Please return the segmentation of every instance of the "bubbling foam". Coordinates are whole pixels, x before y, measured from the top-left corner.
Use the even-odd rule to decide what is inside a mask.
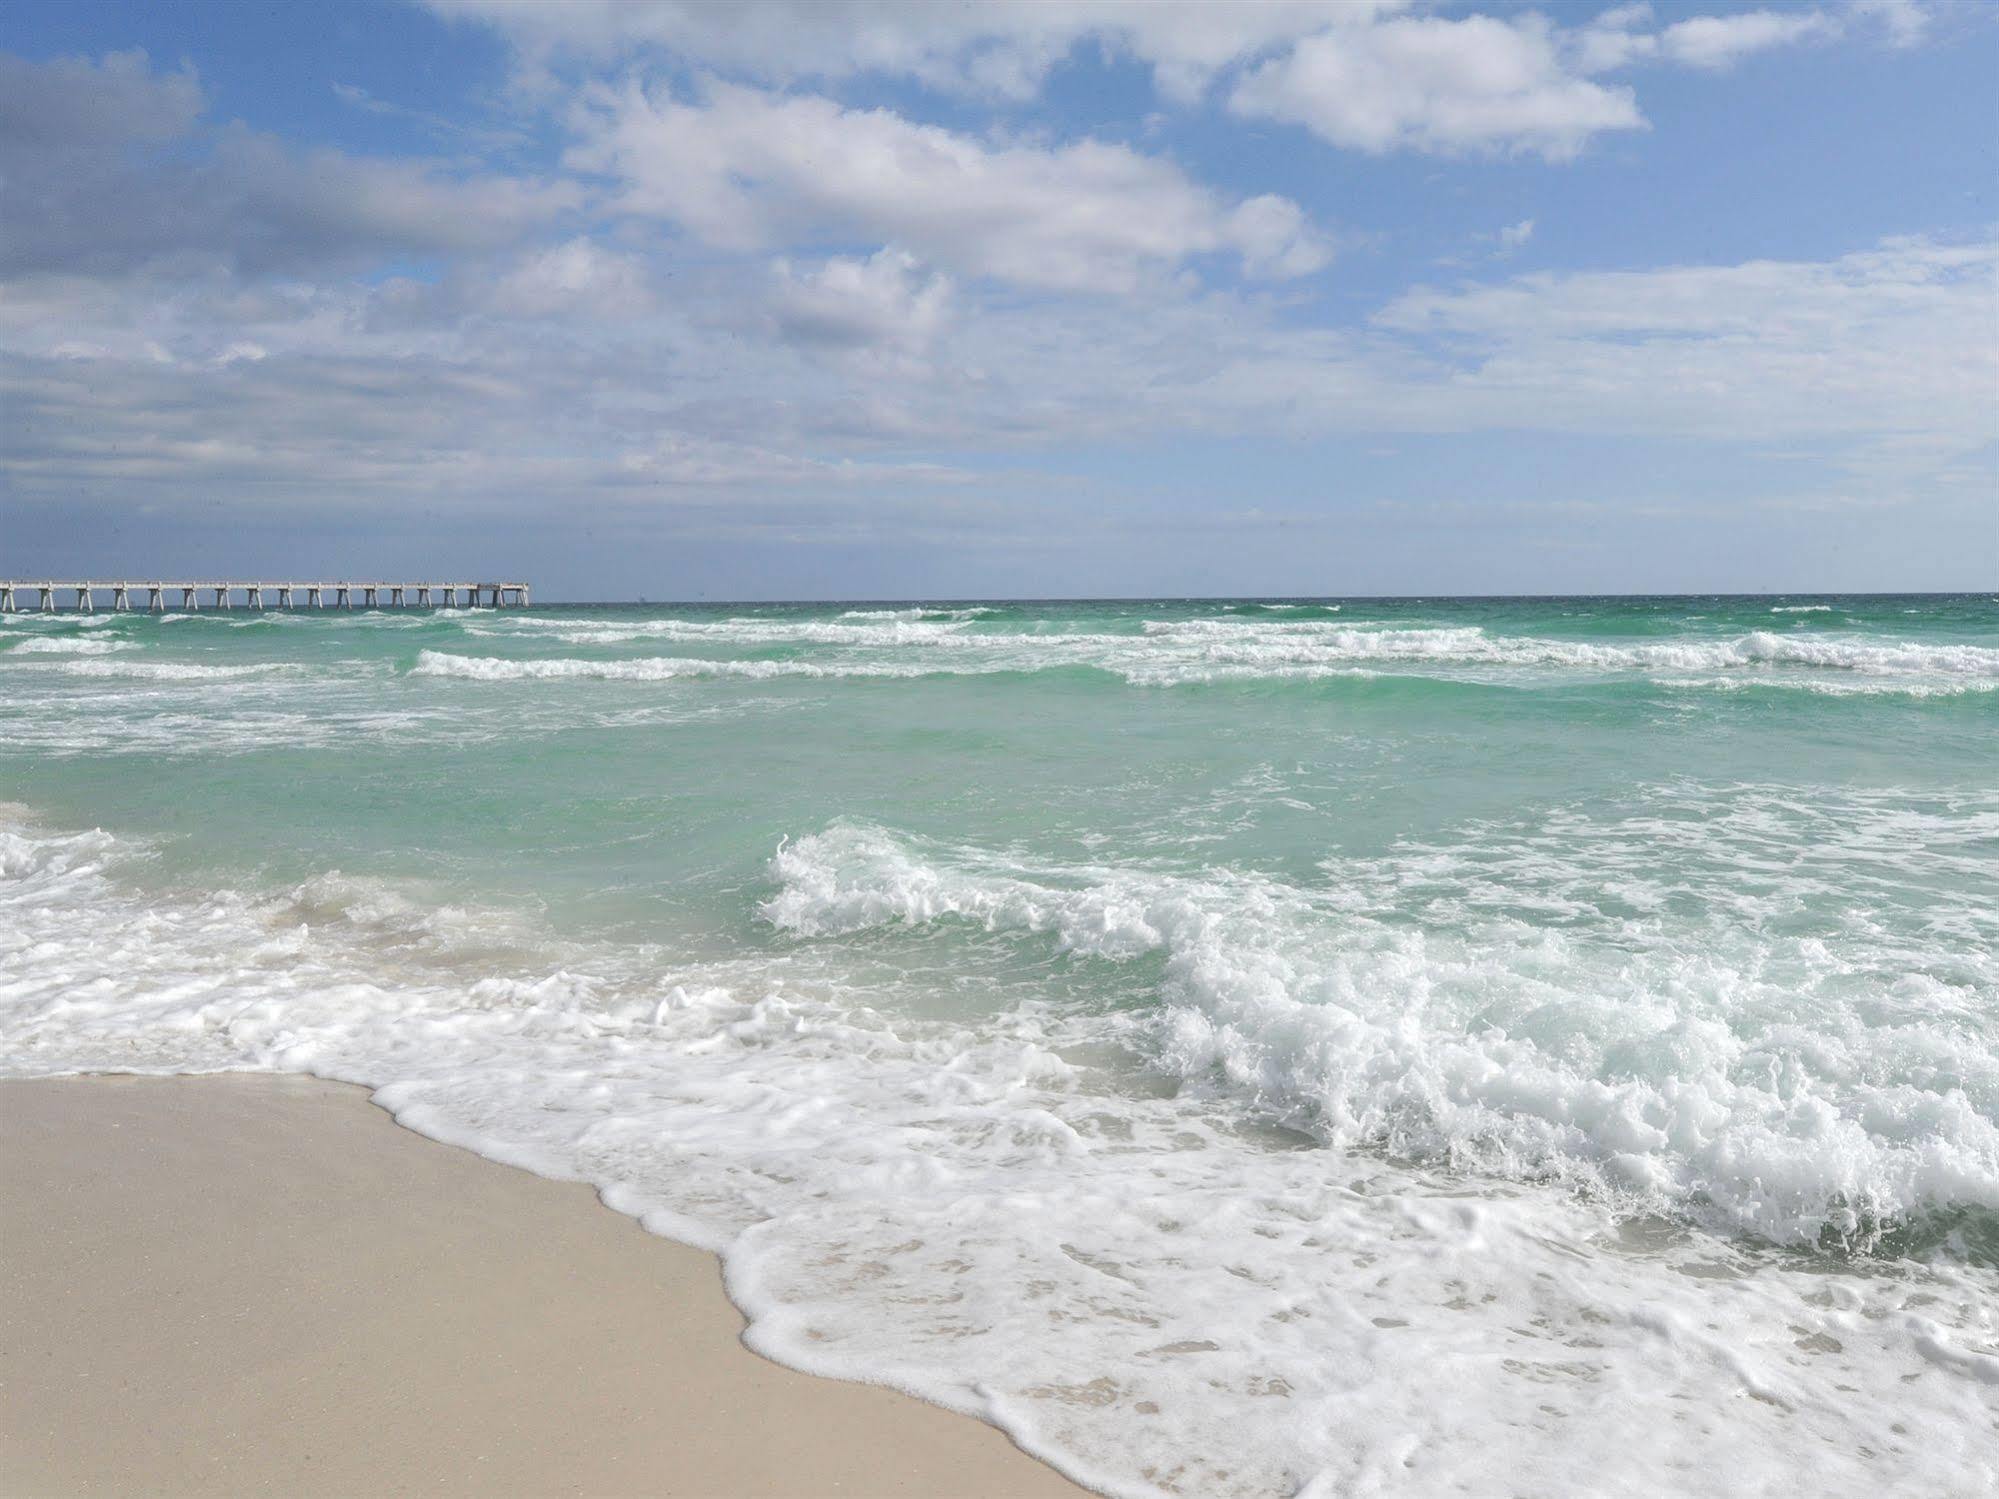
[[[1784,805],[1766,792],[1708,823],[1714,882],[1694,923],[1660,914],[1687,901],[1630,851],[1661,832],[1654,820],[1567,829],[1574,856],[1537,840],[1486,847],[1476,858],[1448,849],[1329,872],[1335,884],[1314,891],[1226,872],[1197,877],[1115,868],[1026,870],[963,851],[912,845],[866,825],[844,825],[788,845],[773,864],[784,885],[763,907],[768,920],[806,937],[959,919],[993,931],[1045,936],[1066,951],[1116,962],[1164,956],[1155,1041],[1164,1064],[1188,1082],[1219,1078],[1260,1111],[1343,1147],[1366,1146],[1520,1178],[1573,1180],[1643,1210],[1692,1214],[1719,1227],[1789,1244],[1869,1244],[1894,1223],[1966,1209],[1999,1213],[1999,1035],[1965,1032],[1956,984],[1999,996],[1999,916],[1936,911],[1985,943],[1962,960],[1963,976],[1908,973],[1885,1016],[1845,998],[1858,978],[1909,967],[1915,955],[1886,939],[1835,942],[1836,916],[1778,942],[1739,921],[1740,891],[1755,888],[1765,818]],[[1882,837],[1908,838],[1892,809],[1860,807],[1867,820],[1828,830],[1864,869]],[[1429,889],[1427,920],[1411,924],[1398,896],[1417,868]],[[1840,895],[1798,882],[1768,892],[1772,908]],[[1526,918],[1550,890],[1566,892],[1559,926]],[[1908,853],[1945,864],[1952,855],[1925,840]],[[1984,812],[1973,827],[1999,831],[1999,811]]]

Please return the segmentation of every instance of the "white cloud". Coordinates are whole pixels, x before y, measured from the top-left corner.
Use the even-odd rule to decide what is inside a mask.
[[[1173,164],[1118,145],[1086,140],[1067,145],[993,144],[881,110],[850,110],[821,97],[785,96],[717,82],[699,104],[637,87],[594,90],[576,118],[570,165],[620,180],[622,210],[671,220],[714,245],[740,250],[775,248],[805,240],[901,245],[940,267],[1024,285],[1073,290],[1129,290],[1150,270],[1173,267],[1194,255],[1235,252],[1254,273],[1301,274],[1325,264],[1329,254],[1294,207],[1280,198],[1232,205],[1189,180]]]
[[[952,289],[948,276],[925,272],[913,256],[897,248],[887,248],[866,259],[835,257],[813,270],[798,271],[786,260],[776,264],[772,313],[781,335],[791,342],[844,351],[886,349],[905,354],[919,354],[929,348],[948,320]]]
[[[1258,298],[1152,290],[1132,300],[1023,298],[1002,288],[950,284],[900,251],[802,264],[677,270],[677,297],[531,304],[468,272],[465,285],[400,282],[244,289],[229,282],[37,280],[0,301],[0,465],[22,498],[91,489],[170,509],[233,495],[305,503],[423,503],[475,509],[719,486],[754,507],[760,483],[802,491],[855,476],[902,487],[933,483],[939,455],[1059,452],[1069,444],[1195,433],[1313,440],[1342,434],[1538,432],[1780,445],[1904,486],[1941,483],[1995,434],[1992,287],[1999,247],[1904,240],[1838,259],[1524,276],[1496,285],[1408,293],[1352,330],[1292,325]],[[505,276],[587,293],[606,251],[594,246],[526,257]]]
[[[439,14],[493,24],[539,61],[566,53],[602,62],[643,48],[667,50],[716,70],[773,84],[876,73],[913,77],[933,87],[1022,99],[1034,95],[1051,69],[1088,41],[1151,65],[1163,92],[1183,102],[1198,93],[1220,69],[1327,27],[1360,25],[1407,7],[1409,0],[1093,0],[987,0],[980,5],[942,4],[929,0],[426,0]]]
[[[1721,71],[1756,53],[1845,33],[1845,16],[1867,17],[1893,46],[1919,40],[1928,17],[1919,0],[1850,0],[1841,16],[1819,9],[1764,9],[1691,17],[1661,28],[1644,0],[1611,6],[1579,25],[1559,26],[1535,10],[1438,16],[1413,0],[993,0],[975,5],[913,0],[426,0],[440,14],[494,25],[514,41],[530,73],[548,87],[561,69],[654,52],[723,77],[780,85],[872,75],[910,78],[935,89],[1022,101],[1038,95],[1052,69],[1092,48],[1147,65],[1163,99],[1190,106],[1219,85],[1238,114],[1302,125],[1335,145],[1366,151],[1536,153],[1554,161],[1573,157],[1596,135],[1645,125],[1632,88],[1593,81],[1601,74],[1647,62]]]
[[[837,485],[854,525],[890,499],[954,481],[937,456],[1061,452],[1066,444],[1194,432],[1315,439],[1358,433],[1514,431],[1776,443],[1909,483],[1932,483],[1993,435],[1992,286],[1999,248],[1900,240],[1842,259],[1541,275],[1402,296],[1345,327],[1275,291],[1217,291],[1188,267],[1225,254],[1252,276],[1298,276],[1326,263],[1327,247],[1289,199],[1218,193],[1164,159],[1119,144],[970,134],[811,96],[718,82],[700,96],[597,88],[573,112],[574,163],[611,187],[302,150],[243,127],[205,125],[198,81],[127,58],[0,66],[0,278],[0,484],[52,504],[73,493],[189,510],[222,494],[306,504],[534,509],[551,497],[685,498],[764,515],[765,487],[800,498]],[[1627,6],[1576,32],[1516,19],[1363,16],[1334,24],[1302,5],[1254,8],[1144,8],[1118,46],[1195,89],[1217,70],[1242,86],[1237,102],[1371,150],[1572,152],[1598,132],[1641,124],[1628,92],[1591,82],[1590,70],[1675,61],[1651,13]],[[1745,55],[1741,28],[1677,43],[1682,64]],[[437,263],[435,279],[380,279],[381,269],[416,252]],[[1528,243],[1533,219],[1482,236],[1489,251]],[[1000,66],[975,44],[950,66]],[[566,208],[597,209],[586,234]]]
[[[1698,16],[1670,25],[1657,35],[1659,51],[1666,59],[1713,71],[1727,68],[1753,53],[1836,34],[1838,27],[1830,18],[1813,11],[1780,12],[1760,10],[1720,16]]]
[[[1607,8],[1581,27],[1567,33],[1564,39],[1568,65],[1576,72],[1589,75],[1612,71],[1657,54],[1656,36],[1648,29],[1653,21],[1652,6],[1643,0]]]
[[[529,253],[496,280],[489,298],[492,309],[510,316],[531,318],[567,314],[608,318],[639,315],[651,309],[654,299],[644,268],[635,258],[609,251],[585,236]]]
[[[1607,10],[1564,38],[1571,64],[1578,73],[1597,74],[1645,62],[1677,64],[1711,71],[1723,71],[1756,53],[1807,42],[1833,40],[1845,31],[1841,21],[1825,11],[1800,7],[1780,12],[1768,9],[1691,17],[1657,30],[1651,5],[1636,2]],[[1909,20],[1905,15],[1885,21],[1891,34]],[[1881,0],[1882,5],[1898,5],[1902,0]]]
[[[1326,241],[1312,229],[1301,209],[1290,199],[1267,193],[1244,201],[1231,211],[1222,229],[1222,239],[1240,254],[1247,274],[1261,279],[1285,279],[1307,275],[1326,266],[1332,255]]]
[[[1410,0],[1103,0],[986,0],[980,5],[938,4],[931,0],[425,0],[440,15],[494,25],[541,64],[563,55],[601,62],[646,49],[670,52],[709,69],[773,84],[871,73],[910,77],[937,88],[1026,100],[1038,92],[1052,68],[1091,43],[1149,66],[1161,94],[1183,105],[1196,99],[1220,74],[1331,36],[1354,38],[1365,51],[1367,32],[1420,8]],[[1836,33],[1840,23],[1822,12],[1800,8],[1694,17],[1659,31],[1646,30],[1652,10],[1642,2],[1610,7],[1578,29],[1555,33],[1586,75],[1647,58],[1721,68],[1756,50]],[[1929,17],[1921,0],[1845,0],[1849,13],[1876,21],[1893,45],[1910,45],[1924,34]],[[1473,14],[1445,24],[1494,21]],[[1532,15],[1499,22],[1531,27]]]
[[[1299,123],[1336,145],[1374,153],[1410,149],[1455,153],[1474,151],[1534,152],[1555,160],[1573,157],[1594,134],[1644,125],[1630,89],[1600,85],[1567,71],[1552,27],[1532,14],[1508,23],[1479,15],[1458,20],[1429,17],[1390,20],[1375,26],[1331,31],[1302,40],[1291,52],[1249,71],[1229,97],[1235,113]]]

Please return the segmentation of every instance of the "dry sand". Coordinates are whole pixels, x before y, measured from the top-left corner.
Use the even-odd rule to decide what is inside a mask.
[[[402,1131],[359,1090],[291,1076],[161,1079],[115,1077],[0,1083],[0,1488],[8,1494],[1051,1496],[1083,1493],[986,1426],[891,1391],[797,1375],[747,1352],[713,1257],[655,1238],[598,1204],[588,1188],[545,1181]]]

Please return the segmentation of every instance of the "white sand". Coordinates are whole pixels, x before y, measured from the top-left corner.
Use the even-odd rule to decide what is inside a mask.
[[[999,1431],[891,1391],[800,1376],[748,1353],[713,1257],[649,1236],[578,1186],[553,1183],[423,1139],[394,1125],[361,1091],[297,1077],[236,1076],[174,1079],[100,1078],[0,1084],[0,1488],[9,1494],[1056,1496],[1083,1492],[1015,1449]]]

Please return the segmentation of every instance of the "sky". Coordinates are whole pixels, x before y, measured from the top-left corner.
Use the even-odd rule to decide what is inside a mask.
[[[1516,5],[1500,0],[993,0],[981,5],[872,0],[350,0],[334,5],[13,0],[0,10],[0,576],[525,577],[540,600],[1976,590],[1999,583],[1999,5],[1948,0]]]

